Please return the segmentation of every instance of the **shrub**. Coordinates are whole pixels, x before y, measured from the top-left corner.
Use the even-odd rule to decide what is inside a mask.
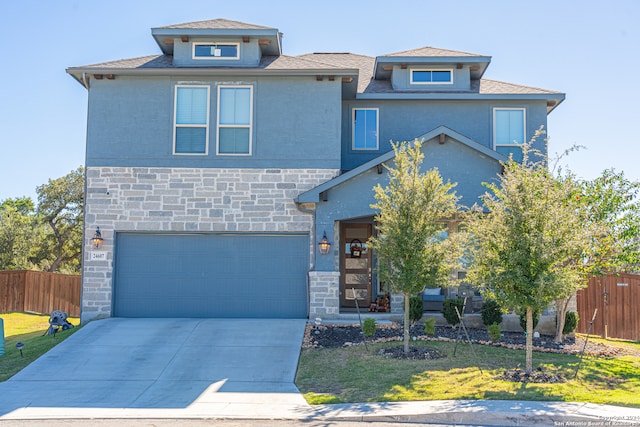
[[[525,332],[526,332],[526,311],[522,312],[521,310],[520,312],[518,312],[520,320],[520,325]],[[537,310],[533,310],[533,328],[534,330],[537,326],[538,322],[539,322],[540,314]]]
[[[418,321],[422,318],[424,312],[423,307],[423,302],[421,296],[410,296],[410,310],[409,317],[411,322],[414,323]]]
[[[365,318],[363,324],[363,332],[366,337],[373,337],[375,333],[376,326],[376,322],[375,319],[371,318]]]
[[[490,299],[484,301],[481,308],[481,317],[483,322],[485,326],[489,326],[495,324],[499,325],[502,321],[502,309],[496,300]]]
[[[568,311],[565,315],[565,321],[563,330],[563,334],[569,334],[573,332],[574,332],[577,327],[579,319],[578,313],[576,312]]]
[[[426,319],[424,323],[424,330],[425,334],[430,335],[435,335],[435,322],[436,322],[435,318],[431,317],[427,319]]]
[[[492,324],[488,326],[487,327],[487,331],[489,336],[492,341],[496,342],[500,340],[501,336],[501,328],[499,324],[495,323]]]
[[[450,325],[454,326],[459,323],[459,318],[455,309],[456,306],[461,315],[463,314],[464,300],[465,299],[457,298],[455,299],[445,299],[443,303],[443,315],[446,320]]]

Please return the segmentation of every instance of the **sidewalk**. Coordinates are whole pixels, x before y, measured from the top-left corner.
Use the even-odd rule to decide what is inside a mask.
[[[135,408],[44,408],[27,407],[15,410],[0,417],[0,424],[3,420],[110,419],[233,419],[320,421],[359,421],[433,423],[450,425],[459,424],[490,426],[640,426],[640,409],[581,403],[550,402],[502,401],[435,401],[368,403],[310,406],[303,401],[293,406],[288,399],[278,399],[277,394],[255,393],[217,393],[214,399],[199,400],[186,408],[163,408],[159,409]]]

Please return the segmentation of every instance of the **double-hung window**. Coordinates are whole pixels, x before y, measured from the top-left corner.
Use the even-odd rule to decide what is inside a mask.
[[[185,154],[190,155],[207,154],[208,150],[209,110],[209,100],[210,98],[208,86],[197,86],[177,85],[175,89],[174,122],[174,154]]]
[[[353,117],[352,130],[353,128],[352,146],[354,150],[378,150],[378,114],[379,112],[377,108],[357,108],[353,110]]]
[[[521,148],[518,146],[526,141],[526,110],[523,108],[494,108],[494,144],[496,151],[508,156],[512,153],[517,161],[521,158]]]
[[[222,85],[218,87],[218,93],[217,154],[222,155],[251,155],[253,87],[245,85],[231,86],[226,86]]]
[[[410,76],[410,84],[453,84],[453,70],[449,69],[411,69]]]

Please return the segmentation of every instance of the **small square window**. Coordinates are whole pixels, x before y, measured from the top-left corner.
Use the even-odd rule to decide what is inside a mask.
[[[453,70],[431,69],[412,69],[410,72],[410,84],[453,84]]]
[[[352,125],[353,129],[353,150],[378,150],[378,109],[372,109],[353,109],[353,121]]]
[[[193,59],[239,59],[239,44],[235,43],[193,43]]]

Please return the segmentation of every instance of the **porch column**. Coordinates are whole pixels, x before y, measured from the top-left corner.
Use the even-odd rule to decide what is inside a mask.
[[[339,314],[339,293],[340,273],[335,271],[309,271],[309,292],[310,296],[309,313],[309,319],[312,320],[317,317],[322,318],[337,318]]]

